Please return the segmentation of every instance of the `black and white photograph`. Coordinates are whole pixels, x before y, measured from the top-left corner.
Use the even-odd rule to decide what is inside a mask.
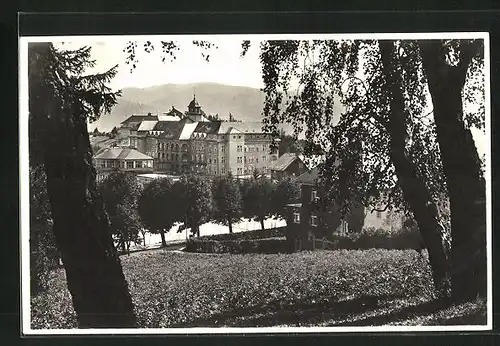
[[[77,334],[181,334],[464,331],[492,330],[490,52],[488,32],[423,33],[194,35],[37,36],[20,38],[19,69],[22,305],[22,333],[26,335]]]

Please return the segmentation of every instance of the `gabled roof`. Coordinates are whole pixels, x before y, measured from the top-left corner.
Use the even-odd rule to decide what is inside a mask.
[[[299,160],[302,161],[300,157],[296,156],[298,155],[294,153],[284,153],[284,154],[280,156],[277,160],[273,161],[271,166],[271,170],[279,171],[283,171],[287,169],[295,160]]]
[[[123,124],[130,122],[139,122],[147,120],[158,120],[158,116],[156,115],[144,114],[146,115],[133,115],[120,123]]]
[[[221,122],[198,122],[194,132],[198,133],[217,134],[219,129],[221,125]]]
[[[152,160],[153,158],[138,151],[134,149],[128,148],[106,148],[99,152],[93,157],[96,159],[112,159],[133,160]]]
[[[312,185],[316,184],[316,182],[319,176],[319,170],[316,166],[316,168],[304,173],[297,177],[295,181],[300,184],[308,184]]]
[[[254,133],[263,133],[262,128],[263,124],[260,122],[221,122],[220,129],[219,127],[218,134],[224,134],[228,133],[231,128],[234,128],[245,134]]]
[[[179,139],[185,125],[186,125],[186,121],[184,120],[180,120],[175,122],[168,121],[162,122],[164,121],[158,121],[152,131],[159,131],[161,132],[160,136],[165,138],[174,139]]]
[[[177,117],[178,119],[182,119],[183,117],[183,113],[177,109],[173,106],[172,105],[172,109],[167,112],[163,112],[164,116],[173,117]]]

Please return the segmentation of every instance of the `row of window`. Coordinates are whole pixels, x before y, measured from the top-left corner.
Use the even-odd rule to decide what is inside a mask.
[[[318,225],[317,216],[313,214],[310,217],[309,221],[310,225],[315,227]],[[293,219],[294,223],[299,224],[300,224],[300,211],[299,213],[298,211],[293,213]]]
[[[238,145],[237,148],[237,152],[242,152],[244,147],[244,152],[251,152],[251,153],[255,152],[259,152],[259,147],[250,146],[250,147],[245,146],[243,147],[242,145]],[[262,145],[262,151],[264,152],[266,149],[266,145]]]
[[[97,160],[96,165],[99,168],[125,168],[129,169],[138,168],[152,168],[153,164],[151,160],[129,160],[125,161],[121,160],[122,161],[114,160]]]
[[[173,143],[169,145],[168,143],[158,143],[157,145],[158,151],[162,150],[179,151],[180,148],[183,152],[187,152],[188,151],[188,147],[187,144],[182,144],[181,148],[180,146],[179,148],[179,144],[175,144],[175,146]]]

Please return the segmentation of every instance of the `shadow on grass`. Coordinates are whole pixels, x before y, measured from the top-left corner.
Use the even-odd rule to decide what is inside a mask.
[[[225,326],[244,327],[259,327],[284,325],[293,326],[313,326],[317,325],[330,326],[370,326],[385,325],[389,323],[414,319],[425,316],[429,316],[451,306],[449,302],[437,300],[427,301],[413,306],[408,300],[399,299],[406,302],[406,306],[400,308],[390,307],[397,298],[383,297],[365,297],[348,300],[323,303],[314,303],[300,302],[292,305],[280,306],[279,301],[269,305],[236,310],[229,312],[213,315],[208,318],[200,319],[172,327],[221,327]],[[464,315],[451,317],[441,316],[433,317],[429,324],[438,325],[480,325],[486,323],[486,318],[483,311],[474,311]]]
[[[283,305],[278,301],[273,302],[265,306],[259,306],[240,309],[213,315],[208,318],[199,319],[173,327],[201,327],[234,326],[257,327],[272,326],[286,324],[295,324],[297,325],[317,323],[325,319],[324,314],[328,314],[334,311],[336,315],[357,314],[374,309],[377,305],[377,299],[373,297],[362,297],[350,300],[314,303],[301,301],[292,305]]]

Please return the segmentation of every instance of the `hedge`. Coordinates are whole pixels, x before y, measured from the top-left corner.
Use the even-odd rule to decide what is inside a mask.
[[[198,239],[191,239],[187,242],[185,251],[189,252],[206,253],[230,253],[234,254],[257,253],[265,253],[269,254],[274,253],[285,253],[290,252],[291,247],[289,241],[282,237],[271,237],[273,238],[255,239],[221,240],[215,240],[196,238]]]
[[[394,249],[398,250],[413,249],[418,251],[422,249],[423,245],[420,233],[417,228],[412,230],[403,230],[393,234],[389,234],[383,230],[372,231],[370,230],[364,230],[361,234],[344,236],[338,236],[334,235],[332,240],[331,247],[335,249],[357,250],[376,249]]]
[[[244,231],[245,232],[231,233],[219,234],[207,236],[202,236],[196,239],[205,240],[227,241],[229,240],[246,240],[261,239],[270,238],[285,237],[286,233],[286,227],[275,228],[262,230]]]

